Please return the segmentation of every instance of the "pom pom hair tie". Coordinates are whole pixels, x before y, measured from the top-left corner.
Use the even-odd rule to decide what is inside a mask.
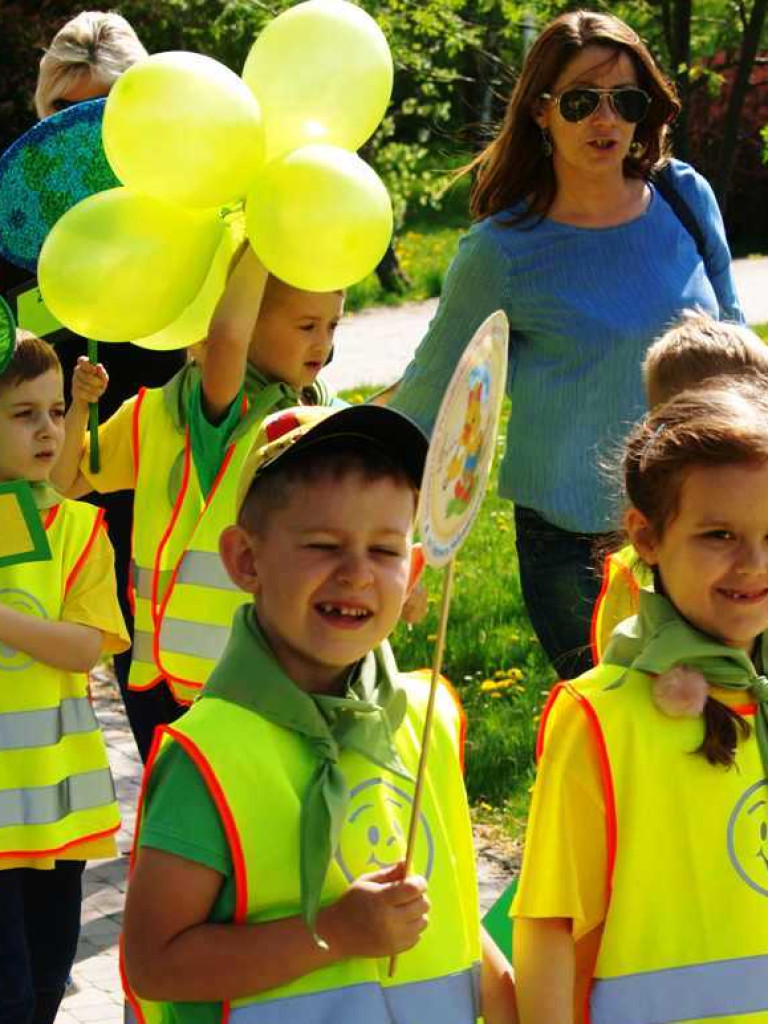
[[[655,706],[664,714],[673,718],[698,717],[703,713],[709,691],[709,685],[700,670],[684,665],[677,665],[655,677],[652,686],[652,695]]]

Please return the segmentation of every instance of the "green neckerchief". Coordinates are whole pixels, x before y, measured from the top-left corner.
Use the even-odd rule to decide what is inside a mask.
[[[287,383],[272,381],[248,361],[245,372],[244,390],[249,402],[249,410],[240,422],[233,435],[233,440],[245,433],[255,418],[259,418],[273,407],[290,407],[302,404],[324,405],[329,404],[330,394],[325,384],[318,379],[311,385],[300,392]],[[200,376],[200,368],[195,362],[188,362],[162,388],[165,405],[175,427],[182,433],[186,428],[188,405],[194,383]],[[268,401],[262,401],[262,393],[267,393]]]
[[[303,796],[300,817],[300,868],[301,914],[313,931],[328,868],[336,849],[348,802],[348,790],[337,760],[343,748],[355,751],[377,765],[406,779],[412,778],[400,760],[392,738],[407,710],[406,693],[397,681],[397,668],[387,643],[367,655],[350,673],[345,697],[307,693],[299,688],[281,668],[259,626],[253,604],[237,609],[228,643],[200,698],[216,697],[243,706],[272,723],[301,735],[317,757],[317,765]]]
[[[749,655],[742,649],[727,646],[699,631],[682,618],[668,599],[649,590],[640,590],[639,614],[622,622],[614,631],[603,656],[603,663],[627,667],[647,674],[658,675],[677,665],[689,666],[701,672],[710,684],[726,689],[747,691],[757,704],[756,733],[763,765],[768,775],[768,679],[758,673]],[[760,637],[761,664],[766,665],[768,631]],[[620,686],[624,680],[623,676],[611,686]]]
[[[246,363],[244,391],[248,399],[248,408],[233,430],[229,440],[233,443],[240,439],[251,427],[255,421],[259,422],[273,411],[302,404],[330,405],[330,393],[324,383],[318,380],[301,392],[284,382],[271,381],[250,363]],[[188,362],[162,388],[164,404],[175,428],[181,433],[185,433],[187,422],[187,412],[194,384],[200,379],[200,368],[195,362]],[[170,505],[174,507],[183,475],[183,453],[180,453],[170,471],[167,488]]]
[[[36,506],[38,510],[45,511],[62,502],[64,498],[48,481],[29,481],[30,487]]]

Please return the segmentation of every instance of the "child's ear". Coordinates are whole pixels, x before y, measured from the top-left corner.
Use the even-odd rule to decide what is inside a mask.
[[[243,591],[254,594],[258,591],[258,575],[256,565],[256,554],[252,537],[240,526],[234,525],[225,529],[220,536],[219,543],[220,556],[230,578]]]
[[[658,553],[659,541],[655,530],[646,517],[636,508],[630,507],[625,514],[624,525],[630,541],[640,557],[647,565],[652,566],[658,564]]]
[[[408,583],[406,596],[411,593],[421,577],[426,561],[421,543],[414,543],[411,548],[411,552]]]

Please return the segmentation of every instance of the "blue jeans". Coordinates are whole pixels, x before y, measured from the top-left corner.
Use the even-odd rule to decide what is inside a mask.
[[[590,636],[592,610],[600,590],[601,570],[595,559],[594,549],[606,536],[601,534],[579,534],[564,530],[548,522],[532,509],[515,506],[516,539],[522,594],[530,620],[541,645],[561,679],[574,678],[592,667]]]
[[[80,929],[83,861],[57,861],[53,871],[21,868],[0,870],[0,1024],[53,1024],[64,992],[67,978],[75,958]]]

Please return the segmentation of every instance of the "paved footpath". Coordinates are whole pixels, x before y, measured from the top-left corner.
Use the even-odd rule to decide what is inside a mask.
[[[120,855],[116,860],[90,862],[85,870],[82,930],[73,976],[75,984],[68,991],[57,1017],[57,1024],[117,1024],[123,1018],[123,1001],[118,968],[118,941],[121,928],[129,850],[132,842],[135,811],[140,785],[141,765],[115,685],[109,677],[97,677],[94,681],[94,705],[106,738],[111,765],[123,816],[123,826],[118,837]],[[511,861],[479,831],[476,840],[480,870],[480,897],[483,910],[487,910],[507,885],[511,876]]]
[[[336,332],[336,356],[323,377],[334,390],[352,388],[360,384],[389,385],[401,376],[419,342],[424,335],[437,307],[437,298],[419,303],[409,303],[402,306],[364,310],[344,318]],[[768,257],[735,260],[733,265],[734,277],[747,322],[753,324],[768,322]]]

